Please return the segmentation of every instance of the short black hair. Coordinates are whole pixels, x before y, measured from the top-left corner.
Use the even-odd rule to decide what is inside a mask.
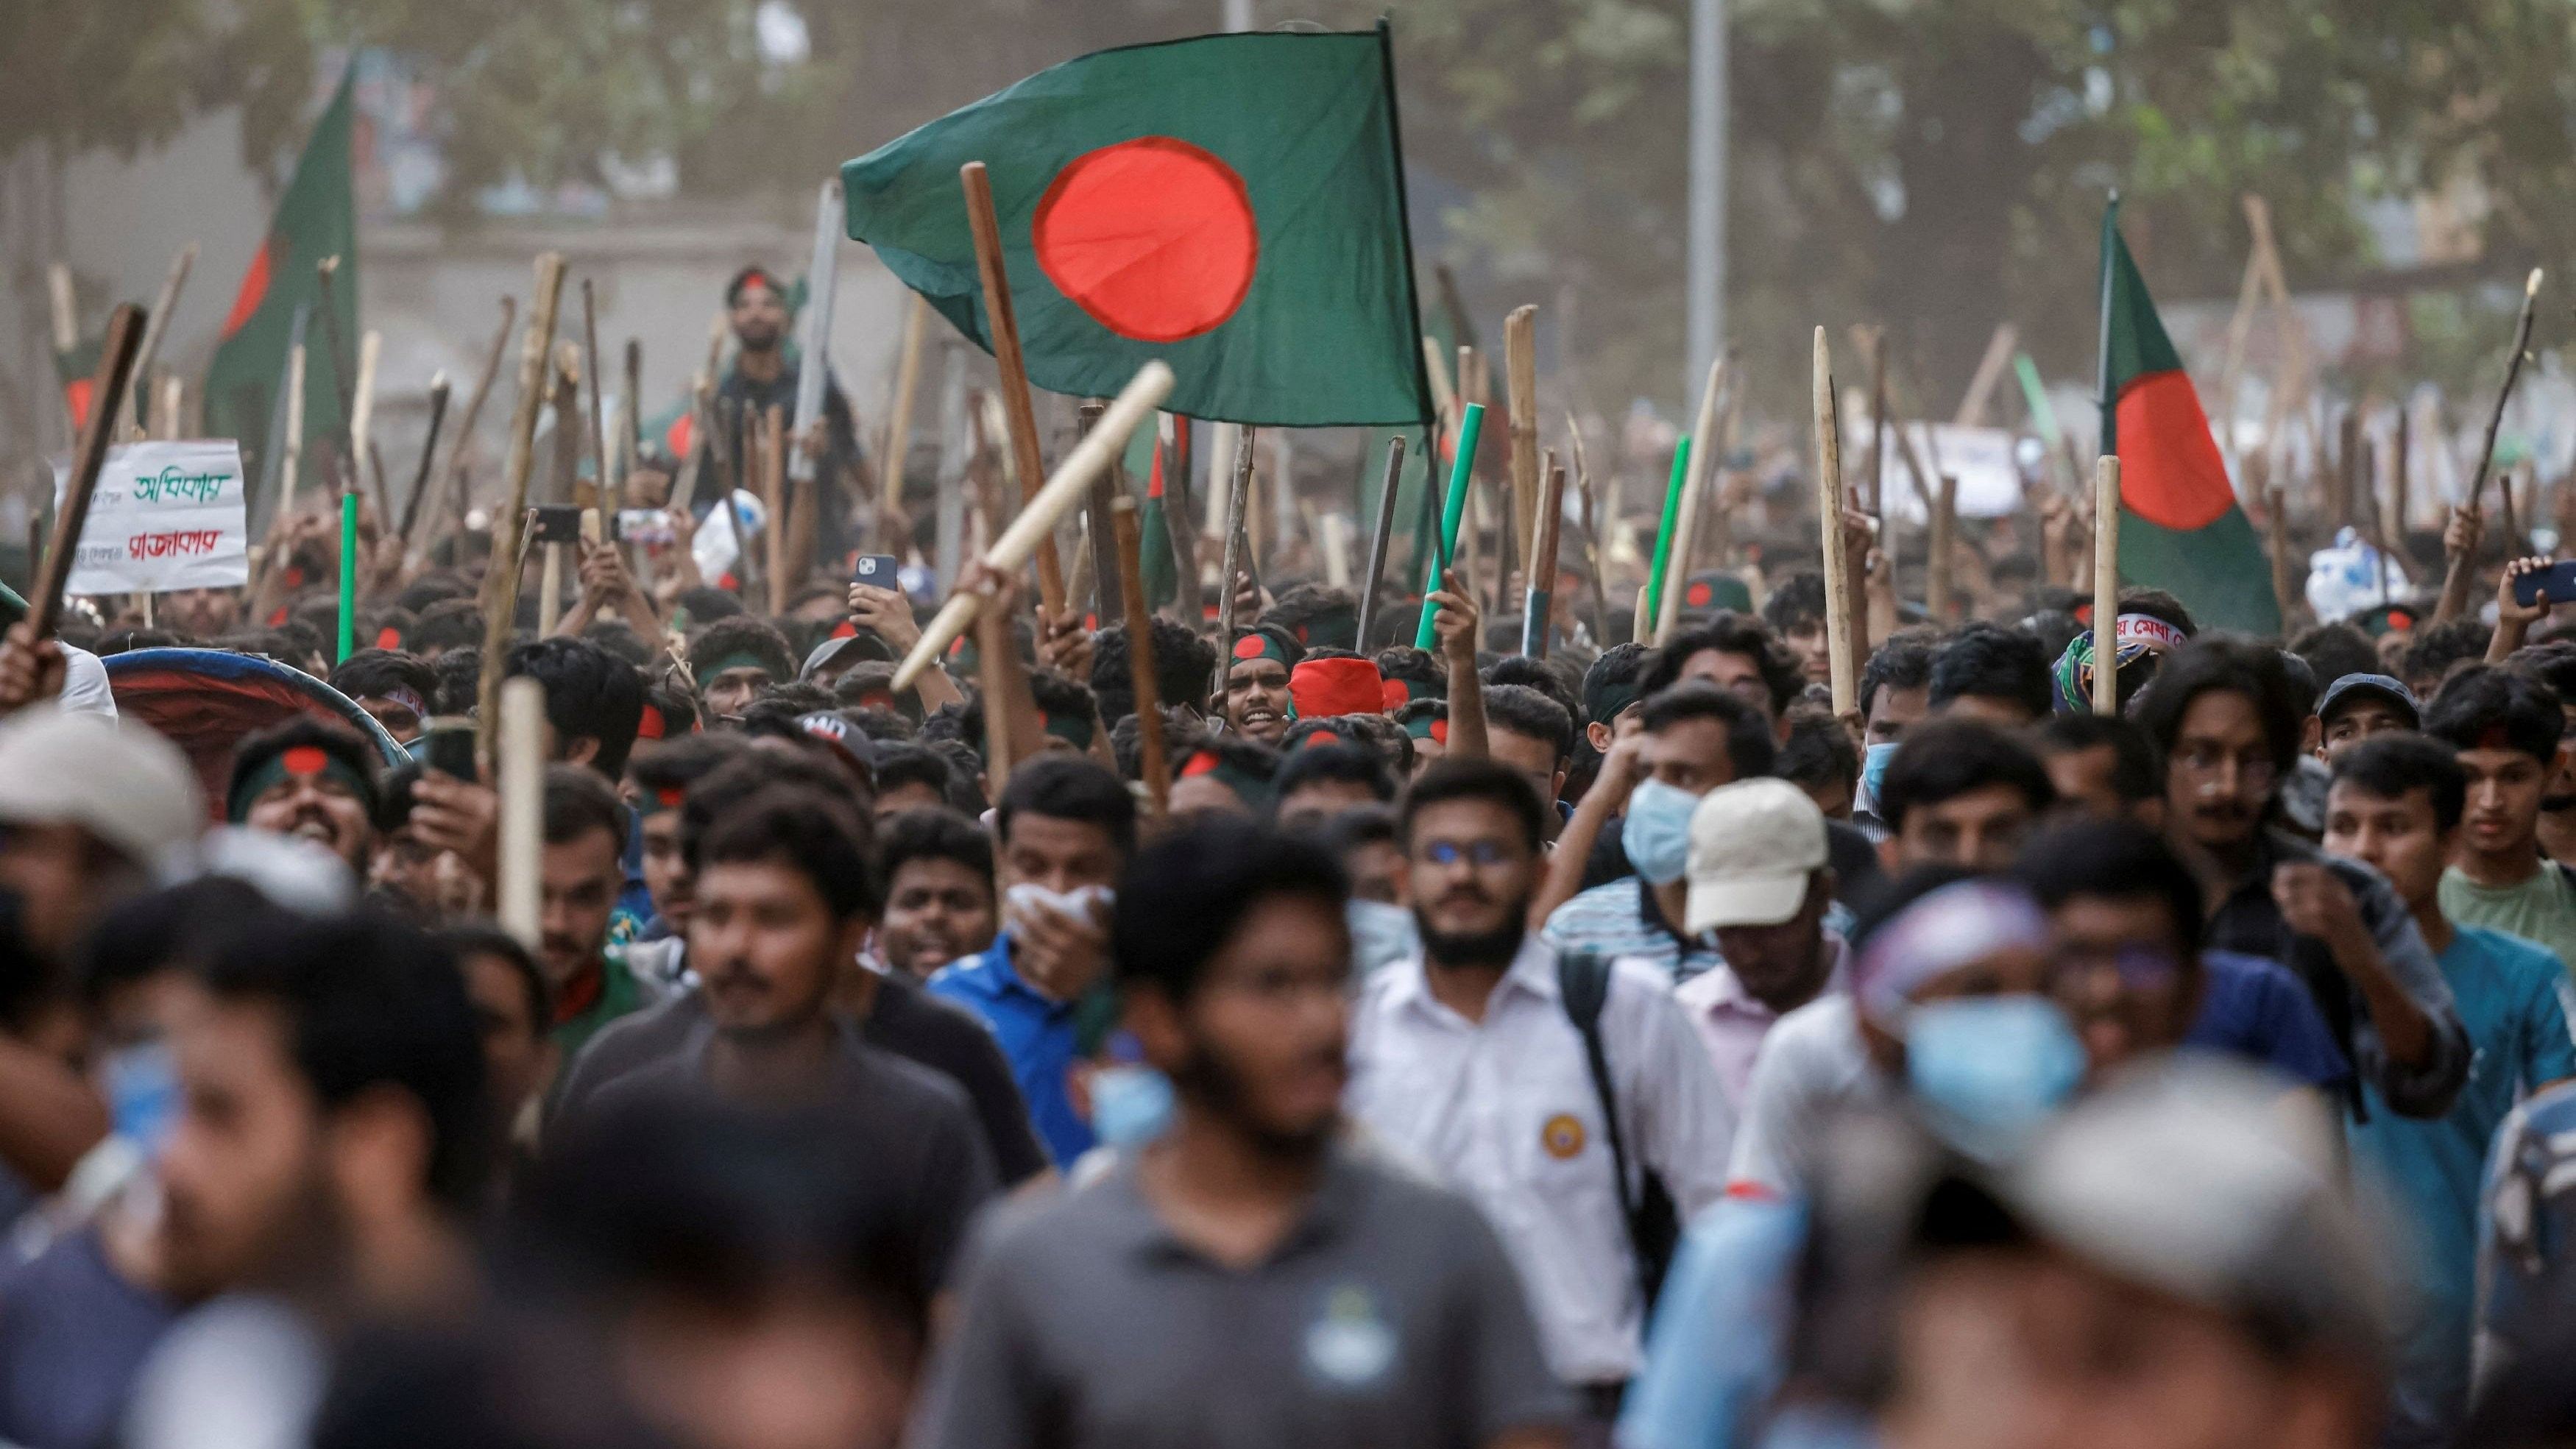
[[[1827,708],[1803,704],[1793,707],[1787,716],[1788,738],[1778,751],[1774,766],[1781,777],[1807,790],[1838,780],[1856,786],[1860,777],[1860,754],[1849,733]]]
[[[1362,785],[1381,801],[1392,801],[1397,793],[1395,782],[1374,750],[1357,745],[1333,742],[1318,737],[1316,743],[1287,752],[1273,781],[1275,796],[1283,800],[1298,787],[1313,781],[1331,781]]]
[[[552,991],[537,959],[515,935],[489,922],[467,922],[435,931],[431,938],[452,954],[461,968],[468,959],[477,956],[497,957],[511,967],[521,991],[533,1031],[542,1038],[550,1028],[552,1005]]]
[[[1210,961],[1235,937],[1257,906],[1284,896],[1312,900],[1340,920],[1349,895],[1346,875],[1331,852],[1310,838],[1230,818],[1189,823],[1147,845],[1127,867],[1117,891],[1110,926],[1110,953],[1116,980],[1124,987],[1152,987],[1179,1004],[1189,1001],[1204,981]]]
[[[1640,693],[1649,696],[1663,692],[1681,680],[1684,667],[1695,654],[1711,651],[1741,655],[1754,661],[1768,691],[1773,715],[1782,714],[1803,689],[1803,673],[1794,658],[1757,618],[1722,609],[1701,626],[1680,630],[1655,654],[1639,681]]]
[[[2197,635],[2198,627],[2187,607],[2177,596],[2168,591],[2151,587],[2133,586],[2118,591],[2115,608],[2116,614],[2138,614],[2170,625],[2188,638]]]
[[[2464,816],[2467,785],[2466,773],[2451,746],[2435,738],[2413,732],[2385,731],[2369,736],[2336,756],[2330,764],[2332,783],[2349,783],[2376,799],[2396,801],[2417,788],[2426,791],[2435,815],[2437,830],[2446,833],[2457,826]]]
[[[420,610],[407,641],[415,651],[426,653],[480,645],[486,634],[486,621],[479,601],[471,597],[456,597],[435,602]]]
[[[363,910],[335,917],[307,918],[282,913],[232,937],[204,968],[203,982],[217,998],[273,1005],[287,1020],[287,1055],[325,1110],[336,1110],[372,1091],[390,1087],[417,1101],[431,1129],[424,1188],[450,1211],[464,1212],[478,1201],[490,1160],[491,1120],[478,1027],[456,959],[424,934],[383,915]]]
[[[1060,720],[1081,724],[1087,736],[1099,730],[1097,701],[1089,688],[1060,673],[1045,668],[1028,671],[1026,678],[1033,702],[1044,724],[1050,725]]]
[[[1142,780],[1143,721],[1137,714],[1131,713],[1121,718],[1111,729],[1109,739],[1113,756],[1121,777],[1131,781]],[[1199,716],[1183,706],[1167,705],[1161,710],[1162,738],[1167,765],[1174,759],[1178,741],[1197,736],[1202,728]]]
[[[1204,704],[1216,659],[1214,646],[1198,633],[1157,614],[1149,619],[1148,638],[1153,657],[1155,689],[1162,706],[1184,705],[1195,708]],[[1137,711],[1127,628],[1116,623],[1097,633],[1087,682],[1104,720],[1110,725]]]
[[[2165,772],[2163,758],[2153,739],[2136,722],[2124,716],[2106,716],[2085,712],[2053,715],[2034,730],[2033,739],[2043,759],[2108,746],[2115,756],[2111,784],[2122,801],[2131,803],[2159,799],[2165,794]]]
[[[894,878],[903,865],[925,859],[953,861],[986,882],[989,890],[995,878],[995,858],[992,837],[974,823],[948,809],[907,809],[880,822],[877,850],[881,897],[890,895]]]
[[[1545,838],[1547,808],[1524,775],[1500,763],[1485,757],[1446,757],[1431,764],[1406,790],[1399,806],[1398,821],[1403,840],[1409,845],[1419,814],[1431,806],[1456,800],[1483,800],[1506,809],[1520,826],[1525,844],[1535,853]]]
[[[964,742],[952,738],[944,741],[928,741],[927,746],[950,764],[951,772],[948,794],[951,807],[969,816],[980,816],[991,804],[985,793],[984,763],[979,752]]]
[[[1409,645],[1398,645],[1381,649],[1374,658],[1382,680],[1401,683],[1405,688],[1407,702],[1445,699],[1447,695],[1447,675],[1445,663],[1431,651]]]
[[[1983,787],[2000,784],[2019,789],[2034,813],[2045,809],[2054,800],[2054,790],[2043,764],[2027,745],[2003,730],[1977,719],[1935,719],[1909,729],[1888,766],[1875,796],[1879,814],[1891,829],[1901,831],[1905,815],[1918,806],[1931,806]]]
[[[1499,729],[1549,744],[1560,764],[1570,755],[1575,734],[1571,713],[1554,699],[1532,687],[1512,684],[1488,685],[1484,691],[1484,702],[1489,729]]]
[[[621,856],[626,846],[629,811],[612,787],[595,772],[580,766],[553,764],[546,767],[543,790],[543,837],[546,844],[566,845],[596,830],[604,830],[613,838]]]
[[[280,910],[255,885],[233,876],[207,874],[170,887],[127,898],[109,906],[76,950],[73,975],[78,997],[95,1012],[116,991],[167,970],[184,969],[188,962],[205,960],[235,933],[278,915]],[[14,1014],[0,1010],[0,1020]]]
[[[1008,842],[1014,818],[1023,814],[1088,823],[1105,829],[1122,855],[1135,851],[1137,813],[1134,799],[1118,776],[1092,758],[1058,752],[1040,755],[1016,767],[1005,782],[997,803],[996,828],[999,840]]]
[[[735,594],[721,588],[703,584],[680,591],[675,600],[675,614],[685,614],[689,627],[702,629],[722,619],[744,615],[746,611],[744,604]]]
[[[1922,687],[1928,689],[1932,679],[1934,651],[1932,641],[1918,634],[1900,633],[1879,646],[1868,658],[1861,674],[1858,691],[1858,707],[1865,722],[1874,716],[1878,693],[1881,687],[1901,690]]]
[[[1280,625],[1311,651],[1324,648],[1348,650],[1356,643],[1358,597],[1352,590],[1307,581],[1286,587],[1259,617],[1259,623]]]
[[[424,713],[428,712],[437,692],[437,677],[427,661],[404,650],[364,649],[351,653],[333,669],[329,681],[335,690],[353,700],[369,697],[385,697],[397,688],[412,693],[422,701]]]
[[[1804,570],[1790,575],[1775,588],[1764,602],[1760,611],[1762,619],[1783,636],[1796,627],[1822,618],[1826,612],[1826,588],[1822,574],[1812,570]]]
[[[236,747],[224,797],[229,810],[253,775],[286,750],[302,747],[316,748],[355,773],[363,783],[361,800],[372,823],[382,808],[382,758],[373,744],[350,727],[330,722],[301,712],[243,739]]]
[[[649,683],[645,693],[647,716],[658,714],[660,722],[658,734],[648,732],[639,724],[639,741],[680,739],[696,732],[699,716],[695,699],[668,679]]]
[[[478,709],[481,668],[481,649],[477,644],[448,649],[430,662],[438,690],[432,700],[433,710],[442,715],[470,714]]]
[[[785,635],[769,621],[749,614],[738,614],[710,622],[690,643],[692,671],[702,690],[719,671],[715,666],[731,656],[746,655],[763,669],[772,683],[794,682],[799,671]]]
[[[2052,695],[2049,661],[2038,638],[2029,632],[1986,624],[1970,624],[1934,651],[1930,680],[1929,704],[1935,712],[1962,696],[2001,699],[2019,707],[2036,720],[2051,713]]]
[[[1737,695],[1704,680],[1689,680],[1648,696],[1640,718],[1642,729],[1651,734],[1688,719],[1713,718],[1725,725],[1730,762],[1737,780],[1774,774],[1777,748],[1771,725]]]
[[[580,637],[597,645],[612,656],[640,670],[650,668],[656,652],[654,644],[644,639],[624,619],[600,619],[586,628]]]
[[[869,812],[869,804],[848,772],[814,753],[747,749],[701,777],[690,787],[683,803],[680,839],[682,856],[693,871],[698,866],[700,846],[718,819],[767,789],[783,787],[814,795],[864,818]]]
[[[917,744],[900,743],[880,745],[875,753],[875,775],[878,792],[882,795],[902,787],[919,784],[928,788],[943,800],[948,799],[953,771],[947,759],[932,748]]]
[[[2078,896],[2118,899],[2156,898],[2165,906],[2175,940],[2187,954],[2196,953],[2205,925],[2203,890],[2190,868],[2160,834],[2129,819],[2086,817],[2051,826],[2024,844],[2012,873],[2052,912]]]
[[[2576,698],[2576,642],[2560,639],[2517,649],[2505,661],[2505,666],[2537,680],[2555,692],[2563,704],[2570,698]]]
[[[2426,708],[2423,732],[2456,750],[2502,746],[2537,758],[2545,767],[2556,762],[2565,716],[2556,692],[2528,674],[2496,666],[2478,665],[2453,675]]]
[[[2167,657],[2131,712],[2165,755],[2170,756],[2182,722],[2192,702],[2206,692],[2231,692],[2245,698],[2254,708],[2263,727],[2272,764],[2282,774],[2292,768],[2299,753],[2304,713],[2299,709],[2280,650],[2237,634],[2204,633]]]
[[[742,736],[731,734],[693,734],[648,744],[630,757],[625,774],[648,796],[658,797],[667,792],[686,792],[695,782],[730,761],[744,755],[750,746]]]
[[[769,786],[713,815],[695,850],[696,869],[729,863],[776,862],[803,874],[837,920],[877,916],[880,905],[869,818],[842,801],[783,783]]]
[[[728,282],[724,294],[726,305],[730,307],[737,304],[743,291],[756,282],[786,304],[787,289],[768,268],[753,263],[738,269]]]
[[[2492,630],[2476,617],[2464,617],[2426,626],[2413,631],[2400,657],[2399,676],[2421,696],[2429,696],[2438,691],[2456,667],[2484,659]]]
[[[2306,661],[2319,684],[2330,687],[2333,682],[2349,674],[2383,672],[2379,656],[2369,636],[2351,622],[2340,620],[2313,626],[2290,640],[2289,650]]]
[[[398,592],[394,600],[396,606],[412,613],[416,618],[434,605],[448,600],[472,598],[476,593],[475,587],[452,570],[434,569],[418,576]]]
[[[1531,688],[1555,703],[1567,714],[1571,734],[1571,722],[1580,715],[1580,677],[1562,656],[1544,660],[1513,654],[1496,661],[1480,671],[1480,679],[1488,688],[1488,700],[1492,687],[1510,685]]]
[[[504,677],[533,677],[543,686],[547,717],[561,742],[585,736],[598,742],[589,766],[612,781],[621,775],[640,723],[644,701],[643,677],[637,669],[587,640],[556,636],[517,646],[508,656]]]

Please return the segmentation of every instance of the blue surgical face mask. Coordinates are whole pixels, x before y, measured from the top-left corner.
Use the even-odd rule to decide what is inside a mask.
[[[1093,1130],[1101,1143],[1116,1148],[1134,1147],[1158,1137],[1170,1124],[1174,1107],[1174,1092],[1168,1079],[1160,1072],[1139,1062],[1106,1067],[1094,1073],[1090,1082]]]
[[[138,1145],[148,1155],[156,1153],[175,1121],[180,1104],[180,1092],[172,1056],[166,1044],[156,1041],[107,1052],[100,1068],[115,1131]]]
[[[1861,782],[1864,802],[1874,808],[1877,801],[1888,765],[1900,747],[1899,742],[1889,741],[1869,745],[1865,751],[1861,773]]]
[[[2086,1071],[2086,1053],[2065,1015],[2053,1002],[2031,994],[1939,1000],[1910,1009],[1905,1020],[1906,1068],[1912,1091],[1934,1126],[1952,1145],[1972,1156],[1992,1163],[2019,1149],[2074,1091]]]
[[[1661,886],[1680,880],[1686,872],[1691,818],[1700,797],[1652,778],[1635,787],[1628,800],[1620,839],[1631,866],[1648,883]]]

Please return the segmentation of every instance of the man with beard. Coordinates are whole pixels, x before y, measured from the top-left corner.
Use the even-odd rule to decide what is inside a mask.
[[[608,948],[609,928],[624,877],[621,864],[628,825],[628,810],[599,773],[579,765],[551,765],[544,785],[539,957],[552,1001],[552,1037],[562,1059],[569,1062],[601,1027],[658,999],[661,990]]]
[[[2166,833],[2215,905],[2203,946],[2276,959],[2301,977],[2354,1069],[2401,1115],[2433,1118],[2447,1111],[2469,1074],[2471,1052],[2438,965],[2406,907],[2378,874],[2265,825],[2275,784],[2293,768],[2300,747],[2302,714],[2278,651],[2249,641],[2216,635],[2194,640],[2168,657],[2138,704],[2138,717],[2168,761]],[[2360,1111],[2359,1095],[2348,1095],[2347,1106]]]
[[[1368,979],[1354,1008],[1347,1109],[1375,1133],[1408,1152],[1486,1209],[1530,1287],[1551,1369],[1584,1394],[1586,1411],[1605,1424],[1638,1365],[1646,1287],[1662,1268],[1631,1235],[1656,1178],[1685,1217],[1721,1197],[1734,1118],[1706,1054],[1655,965],[1568,956],[1526,929],[1543,864],[1544,808],[1524,776],[1497,761],[1447,760],[1425,772],[1410,790],[1399,817],[1423,956],[1390,964]]]
[[[1337,1142],[1351,956],[1341,874],[1319,845],[1214,820],[1166,837],[1141,853],[1119,888],[1111,942],[1129,1028],[1176,1091],[1173,1126],[1087,1190],[1037,1200],[991,1224],[965,1280],[956,1328],[935,1366],[911,1439],[924,1449],[1002,1449],[1188,1443],[1212,1449],[1327,1449],[1380,1444],[1557,1445],[1571,1408],[1542,1360],[1519,1283],[1485,1219],[1468,1203]]]
[[[803,357],[790,355],[786,340],[793,320],[783,285],[765,269],[755,265],[738,270],[726,288],[727,319],[737,346],[733,361],[716,386],[716,400],[731,403],[743,414],[762,416],[774,405],[793,425]],[[824,417],[818,421],[818,435],[808,441],[817,460],[816,475],[829,496],[837,499],[844,471],[857,464],[860,455],[848,401],[827,371],[824,393]],[[837,523],[840,507],[821,508],[820,557],[839,557],[842,551]],[[717,476],[713,462],[706,462],[701,477]]]
[[[238,588],[216,587],[179,590],[158,595],[157,618],[161,625],[196,641],[209,641],[233,632],[241,622],[241,597]]]
[[[227,817],[234,826],[312,841],[339,857],[362,882],[367,876],[376,838],[375,821],[380,802],[374,750],[354,732],[300,714],[291,720],[248,738],[237,748],[227,791]]]
[[[1267,747],[1278,748],[1296,717],[1290,687],[1291,672],[1305,651],[1286,631],[1275,625],[1263,625],[1240,633],[1231,646],[1220,709],[1227,728]]]

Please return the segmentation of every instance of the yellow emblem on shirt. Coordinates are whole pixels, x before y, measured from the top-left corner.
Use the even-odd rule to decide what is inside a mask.
[[[1547,1118],[1542,1127],[1541,1138],[1543,1147],[1551,1157],[1561,1160],[1569,1160],[1581,1153],[1586,1143],[1586,1131],[1581,1121],[1572,1114],[1560,1113]]]

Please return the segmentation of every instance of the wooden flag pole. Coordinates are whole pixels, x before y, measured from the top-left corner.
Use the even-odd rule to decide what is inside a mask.
[[[1818,324],[1813,333],[1812,410],[1817,462],[1815,485],[1820,518],[1822,563],[1827,595],[1826,619],[1832,708],[1839,718],[1858,709],[1852,640],[1854,628],[1853,601],[1842,527],[1843,502],[1840,471],[1840,441],[1837,430],[1830,347],[1826,329]]]
[[[1401,433],[1390,438],[1375,527],[1368,558],[1366,576],[1362,582],[1355,645],[1359,652],[1366,653],[1376,613],[1407,442]]]
[[[450,401],[451,387],[443,369],[433,374],[428,393],[430,413],[413,482],[405,503],[398,530],[398,537],[407,553],[429,486],[431,471]]]
[[[1542,478],[1539,456],[1534,341],[1536,305],[1524,304],[1506,315],[1505,334],[1510,441],[1510,504],[1518,557],[1523,561],[1525,574],[1533,556],[1534,530]]]
[[[505,505],[493,519],[493,545],[483,598],[486,625],[478,687],[477,732],[485,777],[493,779],[503,673],[516,614],[523,568],[522,551],[530,478],[534,462],[534,433],[544,389],[563,282],[562,254],[549,251],[536,258],[532,316],[522,345],[517,396],[513,411],[505,479]]]
[[[2117,454],[2106,454],[2097,460],[2095,475],[2094,574],[2092,708],[2095,714],[2108,717],[2118,715],[2116,639],[2121,482],[2121,463]]]
[[[441,491],[454,499],[457,522],[461,530],[469,506],[464,489],[464,473],[480,414],[506,353],[515,322],[516,299],[506,296],[500,300],[501,318],[484,366],[461,417]]]
[[[1147,601],[1141,566],[1141,524],[1134,499],[1122,488],[1110,502],[1123,619],[1128,633],[1130,674],[1138,721],[1140,774],[1147,789],[1151,815],[1158,818],[1168,815],[1170,782]]]
[[[142,310],[130,304],[120,304],[110,317],[92,390],[90,408],[80,432],[62,502],[56,511],[52,536],[29,596],[28,630],[31,641],[51,637],[59,621],[65,587],[106,454],[114,436],[114,422],[122,413],[147,319]]]
[[[1166,363],[1150,360],[1112,402],[1098,427],[1081,440],[1040,490],[982,554],[983,563],[1005,575],[1025,566],[1038,544],[1087,492],[1090,479],[1113,462],[1129,437],[1170,392],[1174,378]],[[898,668],[891,687],[897,693],[912,687],[918,678],[981,612],[981,597],[969,589],[957,589],[923,631],[922,636]]]
[[[1669,550],[1669,558],[1661,572],[1662,588],[1656,607],[1654,643],[1662,647],[1679,627],[1702,496],[1724,442],[1718,437],[1721,392],[1726,388],[1727,362],[1722,356],[1710,369],[1691,436],[1697,445],[1691,448],[1678,519],[1667,518],[1672,537],[1658,542]]]
[[[1550,644],[1553,586],[1556,582],[1565,471],[1550,451],[1544,459],[1543,479],[1534,527],[1520,652],[1533,658],[1545,659]]]
[[[908,293],[897,371],[880,458],[882,484],[881,509],[878,537],[880,548],[891,550],[893,519],[900,517],[903,483],[929,304],[917,293]]]
[[[541,873],[544,785],[543,741],[545,710],[544,687],[534,678],[520,677],[497,686],[494,707],[499,715],[497,768],[486,776],[495,781],[499,796],[495,914],[499,925],[533,951],[541,939]],[[488,717],[481,726],[486,733],[493,729]],[[487,659],[486,675],[492,674],[492,663]]]
[[[1238,618],[1238,593],[1236,578],[1243,565],[1245,515],[1254,467],[1256,428],[1238,427],[1224,525],[1219,590],[1218,658],[1212,692],[1222,693]]]
[[[2490,472],[2498,432],[2527,350],[2533,326],[2536,295],[2543,279],[2543,269],[2533,268],[2528,277],[2506,373],[2490,413],[2465,506],[2474,515],[2482,508],[2483,487]],[[2432,623],[2439,623],[2458,616],[2467,608],[2469,590],[2474,570],[2469,554],[2456,554],[2447,559],[2446,574]]]
[[[1013,461],[1024,510],[1040,490],[1043,466],[1031,396],[987,168],[982,161],[969,161],[960,171],[976,253],[992,350],[997,363]],[[1050,618],[1061,616],[1067,605],[1064,580],[1053,537],[1037,540],[1035,555],[1042,606]]]

